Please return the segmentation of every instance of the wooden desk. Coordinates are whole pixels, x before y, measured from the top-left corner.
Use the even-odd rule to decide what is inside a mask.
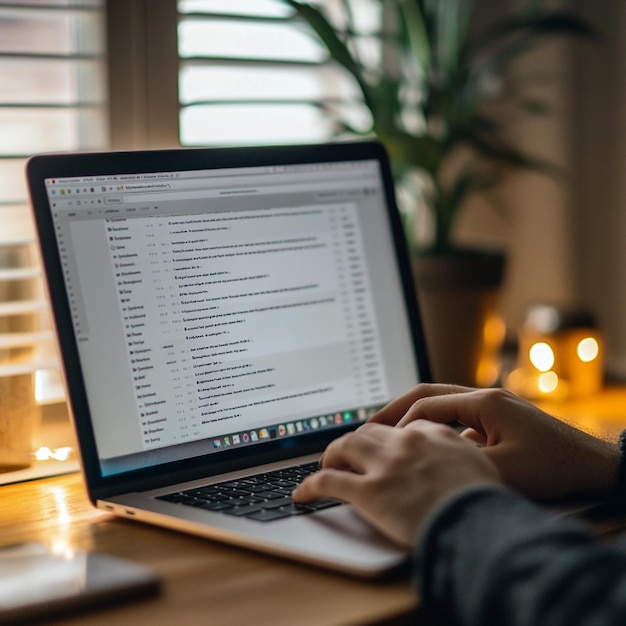
[[[164,581],[163,592],[159,597],[77,616],[57,623],[100,625],[142,623],[152,626],[209,624],[213,626],[247,624],[281,626],[384,624],[431,625],[431,620],[419,608],[407,576],[381,582],[365,582],[174,532],[118,518],[92,508],[88,503],[79,474],[0,486],[0,546],[23,541],[41,541],[58,549],[84,549],[122,556],[151,566],[160,573]],[[545,409],[585,429],[613,437],[626,426],[626,390],[609,390],[599,398],[545,405]],[[595,520],[599,532],[613,532],[626,528],[626,520]]]
[[[157,626],[209,624],[213,626],[247,624],[279,626],[308,626],[362,624],[430,624],[426,616],[421,615],[408,576],[375,583],[362,581],[201,539],[135,522],[120,519],[92,508],[87,500],[80,475],[73,474],[64,476],[8,485],[0,487],[0,545],[26,541],[40,541],[57,549],[83,549],[117,555],[151,566],[162,575],[164,583],[161,596],[97,612],[90,612],[54,623],[101,625],[147,624]]]

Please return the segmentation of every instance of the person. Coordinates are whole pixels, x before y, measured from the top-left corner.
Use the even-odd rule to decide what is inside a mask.
[[[600,541],[582,522],[550,512],[542,502],[582,496],[617,506],[626,504],[625,431],[617,445],[585,433],[549,415],[504,389],[474,389],[438,384],[421,384],[385,407],[361,427],[331,443],[320,460],[321,470],[304,481],[291,495],[297,503],[330,497],[351,503],[362,516],[397,543],[413,548],[413,563],[420,596],[439,623],[472,626],[569,626],[626,624],[626,542],[611,544]],[[466,430],[449,427],[459,421]]]

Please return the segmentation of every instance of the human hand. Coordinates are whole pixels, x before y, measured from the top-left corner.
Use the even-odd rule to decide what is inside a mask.
[[[302,503],[322,498],[333,498],[351,503],[362,517],[399,544],[407,546],[414,545],[421,532],[423,523],[428,513],[441,502],[456,492],[471,486],[487,484],[497,484],[500,480],[497,470],[477,446],[448,427],[423,421],[414,422],[401,429],[374,423],[368,423],[332,442],[327,449],[322,460],[322,469],[302,482],[292,493],[293,500]]]
[[[436,384],[422,384],[392,402],[371,418],[372,422],[403,427],[416,420],[427,420],[439,423],[462,422],[467,428],[461,435],[482,446],[483,452],[497,467],[504,482],[525,495],[540,499],[554,499],[574,495],[605,497],[610,494],[618,471],[620,456],[616,445],[585,433],[545,413],[526,401],[505,390],[499,389],[476,389]]]

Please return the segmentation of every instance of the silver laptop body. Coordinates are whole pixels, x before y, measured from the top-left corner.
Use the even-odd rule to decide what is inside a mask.
[[[356,427],[395,396],[429,377],[420,323],[386,153],[376,141],[321,145],[44,155],[33,157],[27,165],[28,181],[87,490],[93,505],[115,514],[365,577],[379,576],[402,565],[407,554],[383,538],[345,504],[265,521],[192,506],[170,494],[194,493],[226,480],[233,484],[268,471],[316,461],[329,442]]]

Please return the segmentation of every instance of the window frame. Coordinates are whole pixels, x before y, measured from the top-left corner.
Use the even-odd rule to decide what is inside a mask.
[[[180,147],[179,128],[177,30],[177,9],[175,0],[106,0],[106,35],[108,55],[108,77],[110,148],[116,150],[171,148]]]

